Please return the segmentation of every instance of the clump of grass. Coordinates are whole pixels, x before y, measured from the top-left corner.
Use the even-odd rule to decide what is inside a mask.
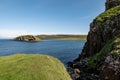
[[[120,14],[120,5],[115,7],[114,7],[104,12],[95,18],[95,20],[100,21],[102,21],[106,19],[106,18],[110,18],[116,16]]]
[[[57,59],[50,56],[44,55],[34,54],[36,55],[31,54],[27,55],[28,54],[16,54],[16,55],[0,57],[0,80],[71,80],[71,79],[66,70],[63,64]]]

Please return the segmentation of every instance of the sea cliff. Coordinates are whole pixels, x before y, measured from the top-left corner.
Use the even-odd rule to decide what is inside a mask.
[[[87,37],[87,41],[83,49],[81,55],[80,53],[79,57],[72,62],[69,62],[68,65],[68,69],[72,77],[76,79],[77,80],[112,80],[119,80],[120,76],[120,41],[120,6],[120,0],[107,0],[106,5],[106,11],[101,14],[95,18],[91,24],[90,25],[90,30]],[[73,71],[73,73],[70,72]],[[77,73],[76,71],[77,68]]]

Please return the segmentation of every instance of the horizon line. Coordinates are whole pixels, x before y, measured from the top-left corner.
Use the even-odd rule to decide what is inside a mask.
[[[11,36],[0,36],[0,39],[11,39],[18,36],[29,35],[37,36],[38,35],[76,35],[87,36],[89,34],[85,33],[87,34],[81,34],[83,33],[79,34],[73,33],[74,34],[70,33],[64,33],[58,34],[60,33],[56,34],[24,34],[13,36],[9,37]]]

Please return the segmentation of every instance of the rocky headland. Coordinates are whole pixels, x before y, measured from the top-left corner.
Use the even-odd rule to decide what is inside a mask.
[[[13,40],[20,41],[33,42],[38,42],[42,40],[38,37],[31,35],[22,35],[24,36],[19,36],[13,39]]]
[[[76,80],[120,80],[120,0],[107,0],[106,3],[106,8],[105,12],[104,12],[98,16],[94,19],[90,26],[90,30],[88,35],[87,38],[87,42],[86,42],[81,54],[80,53],[79,57],[72,62],[69,62],[68,65],[68,70],[71,76]]]

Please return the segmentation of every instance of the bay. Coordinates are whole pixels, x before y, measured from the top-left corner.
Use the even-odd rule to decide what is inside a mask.
[[[67,63],[68,62],[73,60],[78,57],[78,56],[81,52],[85,43],[85,41],[69,40],[44,40],[40,42],[25,42],[15,41],[7,39],[0,39],[0,56],[6,56],[20,53],[29,54],[45,54],[53,56],[57,58],[66,65]]]

